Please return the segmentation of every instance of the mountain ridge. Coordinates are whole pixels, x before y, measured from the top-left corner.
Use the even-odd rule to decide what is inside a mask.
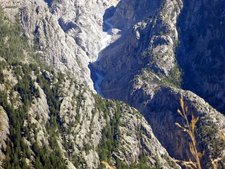
[[[223,17],[218,16],[223,13],[222,1],[218,0],[211,3],[207,0],[201,0],[197,2],[184,0],[139,1],[135,0],[108,1],[102,0],[98,1],[92,0],[87,2],[75,0],[67,1],[47,1],[42,0],[34,1],[28,0],[22,1],[2,0],[3,11],[10,21],[14,23],[18,20],[22,28],[15,35],[15,39],[26,37],[25,47],[7,39],[11,34],[3,34],[1,61],[1,71],[3,79],[1,83],[1,102],[4,130],[0,133],[4,135],[1,145],[5,151],[1,151],[3,167],[8,168],[18,167],[45,168],[51,166],[56,166],[64,168],[105,168],[104,164],[118,168],[182,168],[174,161],[179,160],[193,160],[193,156],[188,148],[189,138],[174,123],[184,124],[184,120],[177,111],[180,107],[179,100],[184,97],[184,102],[189,107],[188,117],[194,116],[200,120],[196,125],[197,150],[205,152],[201,161],[203,168],[213,168],[211,160],[221,158],[217,165],[219,169],[224,167],[224,157],[225,153],[224,142],[221,137],[225,131],[225,116],[217,110],[221,110],[222,104],[218,106],[214,102],[223,102],[223,82],[219,82],[223,77],[223,69],[217,64],[212,68],[218,70],[212,85],[206,88],[200,87],[212,82],[210,73],[203,72],[215,61],[223,66],[223,45],[220,46],[220,55],[214,60],[216,46],[218,40],[222,43],[223,35],[222,31]],[[213,32],[206,34],[197,44],[196,39],[202,36],[199,32],[201,24],[206,25],[201,29],[205,32],[210,32],[213,26],[217,32],[216,36],[211,36]],[[217,6],[221,6],[215,15],[211,15],[210,26],[205,24],[209,15]],[[200,65],[197,56],[202,53],[202,63],[209,63]],[[15,149],[11,144],[19,145],[23,148]],[[15,51],[20,54],[13,60],[15,53],[10,51]],[[12,152],[16,158],[14,158],[6,152]],[[19,157],[19,150],[25,154]],[[9,21],[3,19],[2,25]],[[204,49],[208,44],[210,51]],[[96,91],[105,98],[97,96]],[[217,15],[220,19],[213,22]],[[12,108],[12,100],[16,103]],[[14,126],[16,120],[20,123]],[[189,32],[194,35],[188,37]],[[19,55],[25,55],[21,59]],[[221,27],[216,26],[221,23]],[[7,46],[11,47],[9,51]]]

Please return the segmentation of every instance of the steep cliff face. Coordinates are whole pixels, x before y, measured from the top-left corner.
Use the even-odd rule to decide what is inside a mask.
[[[224,98],[225,94],[224,85],[225,74],[224,70],[225,60],[225,49],[225,35],[223,30],[225,23],[225,3],[222,1],[212,1],[202,0],[200,1],[184,1],[184,7],[181,14],[179,18],[178,26],[180,30],[180,45],[179,45],[177,57],[184,73],[184,88],[190,90],[191,90],[199,95],[209,102],[215,108],[220,111],[225,112],[225,103]]]
[[[143,20],[150,16],[154,16],[156,13],[156,11],[159,7],[162,1],[145,1],[147,0],[141,1],[133,1],[123,0],[125,1],[120,1],[118,5],[115,10],[115,12],[111,19],[113,26],[123,30],[131,29],[135,23],[136,24],[138,22]]]
[[[104,79],[101,85],[104,95],[107,96],[116,98],[125,97],[131,92],[127,86],[130,86],[136,75],[141,74],[141,71],[147,70],[147,69],[160,78],[162,78],[171,74],[175,74],[174,80],[179,82],[179,71],[176,66],[174,51],[178,41],[178,34],[176,28],[176,20],[182,4],[178,1],[167,1],[163,2],[149,1],[142,1],[136,4],[136,0],[129,3],[122,1],[118,4],[117,10],[111,19],[113,27],[114,25],[114,21],[118,20],[115,24],[116,28],[118,23],[122,22],[127,21],[124,25],[128,25],[128,28],[124,28],[121,33],[122,34],[121,38],[116,41],[107,48],[102,51],[100,59],[93,65],[102,72]],[[125,13],[131,9],[137,9],[137,13],[128,15],[129,14],[124,15],[127,17],[118,17],[121,13]],[[121,95],[121,91],[127,94]],[[145,11],[149,11],[149,14]]]
[[[179,102],[180,97],[182,96],[185,98],[185,102],[188,107],[188,117],[190,120],[192,115],[199,118],[197,125],[197,131],[196,131],[198,147],[199,151],[205,152],[202,162],[202,166],[206,168],[211,168],[210,159],[215,159],[219,157],[224,157],[224,142],[221,136],[222,136],[225,131],[224,120],[225,120],[224,116],[218,112],[209,105],[202,99],[196,95],[189,91],[185,91],[162,87],[154,96],[151,100],[146,96],[141,97],[148,99],[147,104],[139,103],[139,105],[134,105],[143,112],[147,120],[151,124],[154,133],[161,143],[167,149],[171,156],[177,159],[188,159],[193,158],[188,147],[190,137],[184,135],[183,131],[178,128],[175,123],[185,124],[184,119],[177,113],[177,109],[180,109]],[[224,163],[225,162],[221,162],[219,167],[223,167]]]
[[[0,144],[0,150],[1,148],[0,155],[0,167],[2,166],[2,162],[5,158],[4,150],[6,149],[7,144],[6,144],[9,132],[9,122],[8,117],[5,111],[1,105],[0,110],[0,116],[1,120],[0,127],[0,137],[1,135]]]
[[[1,146],[0,159],[2,168],[35,168],[39,169],[44,168],[88,168],[92,169],[103,168],[110,166],[118,168],[138,168],[142,167],[153,168],[180,168],[162,146],[154,135],[152,130],[148,123],[138,111],[121,102],[104,99],[94,94],[87,84],[81,84],[82,79],[78,80],[74,77],[74,72],[65,73],[61,73],[58,69],[50,68],[35,58],[39,56],[39,52],[35,53],[34,50],[28,43],[13,15],[18,11],[14,6],[3,6],[8,14],[12,14],[9,19],[0,12],[0,29],[1,37],[0,44],[1,48],[0,53],[0,97],[1,135],[0,146]],[[26,3],[27,7],[21,7],[19,11],[21,15],[19,19],[20,23],[24,26],[24,11],[35,6]],[[28,31],[26,37],[30,38],[28,29],[23,29]],[[47,7],[52,7],[53,3],[49,3]],[[43,54],[48,52],[43,49]],[[27,14],[32,15],[29,11]],[[48,58],[49,54],[44,57]],[[52,38],[53,35],[48,35]]]
[[[0,144],[2,148],[1,155],[2,166],[6,168],[21,167],[46,168],[50,167],[61,168],[102,168],[106,167],[127,168],[180,168],[171,157],[181,160],[194,160],[189,148],[190,138],[181,131],[174,123],[185,125],[185,120],[177,111],[180,107],[179,101],[182,96],[188,108],[187,119],[191,121],[192,116],[199,119],[196,128],[197,149],[204,153],[201,162],[203,168],[212,168],[212,161],[218,158],[217,168],[224,168],[225,152],[224,138],[225,128],[225,117],[219,111],[223,111],[224,103],[224,45],[224,2],[220,0],[211,1],[207,0],[190,1],[186,0],[93,0],[89,1],[75,0],[66,1],[62,0],[40,0],[36,1],[28,0],[2,0],[1,5],[7,17],[1,17],[0,32],[2,37],[0,41],[0,111],[3,118]],[[138,109],[142,115],[135,109],[121,102],[104,99],[94,94],[91,76],[95,81],[94,87],[102,96],[123,101]],[[22,30],[16,25],[17,21],[22,26]],[[47,64],[50,68],[43,66]]]
[[[100,86],[105,97],[119,99],[124,101],[135,107],[142,112],[152,127],[155,134],[159,140],[166,148],[172,156],[178,159],[188,159],[192,158],[188,148],[188,138],[181,139],[183,133],[175,125],[176,121],[182,122],[177,111],[179,107],[179,99],[182,95],[186,100],[191,112],[196,116],[201,117],[198,126],[199,135],[204,135],[198,137],[199,145],[199,149],[204,150],[207,152],[203,158],[203,166],[206,168],[210,167],[210,158],[224,157],[224,147],[219,144],[215,148],[211,148],[218,143],[213,142],[221,142],[220,136],[224,131],[224,115],[214,110],[222,107],[224,98],[222,86],[223,82],[223,39],[223,32],[221,28],[223,24],[223,14],[224,10],[222,1],[211,2],[201,1],[196,2],[192,1],[147,1],[133,2],[128,3],[124,0],[119,3],[111,20],[115,22],[115,27],[122,29],[121,38],[103,50],[101,58],[93,65],[104,77]],[[200,95],[200,97],[192,93],[179,89],[184,86],[184,89],[190,89]],[[212,108],[200,98],[202,97],[215,108]],[[221,6],[217,12],[213,12],[217,6]],[[145,8],[149,8],[149,13],[145,13]],[[220,154],[215,153],[218,146]],[[215,126],[214,131],[209,131],[213,126]],[[137,13],[128,12],[131,9]],[[127,28],[118,25],[128,25]],[[204,142],[206,134],[208,138]],[[201,126],[205,126],[204,131]],[[213,70],[213,73],[207,71]],[[221,162],[221,168],[224,162]],[[142,10],[138,10],[140,6]],[[117,17],[122,15],[125,17]]]
[[[5,11],[10,16],[15,15],[19,13],[19,19],[22,25],[25,34],[29,39],[31,44],[33,44],[37,47],[37,51],[42,60],[49,65],[53,66],[58,69],[65,72],[69,72],[75,75],[79,81],[81,81],[87,84],[92,88],[92,84],[88,67],[89,62],[95,61],[101,48],[105,45],[104,37],[108,34],[102,31],[103,21],[103,15],[106,8],[117,4],[117,0],[109,1],[102,0],[100,1],[93,0],[88,2],[79,0],[67,1],[46,1],[42,0],[38,1],[26,0],[27,1],[20,0],[16,1],[8,0],[4,0],[2,5]]]
[[[53,166],[60,168],[95,168],[104,167],[103,161],[119,168],[123,167],[143,165],[150,167],[156,167],[171,168],[178,167],[158,141],[153,134],[152,129],[139,112],[123,103],[109,100],[104,100],[98,96],[93,94],[85,85],[81,85],[66,75],[49,72],[43,68],[28,64],[16,63],[13,66],[4,61],[4,70],[10,70],[9,75],[15,79],[17,83],[7,83],[10,79],[5,74],[3,77],[5,81],[2,85],[4,89],[0,91],[0,102],[3,107],[1,110],[1,115],[2,119],[1,124],[1,148],[6,151],[1,152],[1,160],[3,168],[23,167],[46,168]],[[10,93],[16,93],[17,97],[12,98]],[[20,104],[14,108],[13,105],[16,102]]]

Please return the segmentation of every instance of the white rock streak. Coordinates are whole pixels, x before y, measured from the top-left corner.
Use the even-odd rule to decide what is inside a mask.
[[[103,50],[109,46],[109,45],[115,41],[120,37],[119,32],[120,34],[120,30],[113,28],[113,26],[110,22],[110,18],[109,18],[105,20],[103,24],[105,24],[107,31],[102,33],[103,36],[101,42],[100,41],[101,46],[98,53],[98,56],[97,56],[95,61],[94,62],[99,60],[101,58],[101,54],[102,50]],[[94,90],[95,88],[96,92],[102,96],[103,96],[103,93],[101,89],[101,84],[104,78],[104,76],[99,73],[95,72],[94,71],[95,77],[93,80],[94,86]]]

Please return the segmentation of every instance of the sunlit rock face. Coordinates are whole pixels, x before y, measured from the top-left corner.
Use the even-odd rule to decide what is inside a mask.
[[[95,107],[99,99],[91,92],[96,92],[103,97],[121,100],[138,109],[144,117],[135,115],[135,110],[122,103],[118,103],[122,110],[120,132],[124,133],[120,138],[118,147],[113,153],[112,161],[118,158],[128,164],[138,162],[140,156],[147,153],[148,159],[156,167],[158,155],[162,166],[169,169],[172,165],[166,162],[167,157],[171,160],[167,153],[174,158],[181,160],[188,160],[193,158],[188,147],[190,139],[175,125],[176,121],[184,125],[184,120],[176,111],[180,108],[179,101],[182,95],[190,111],[188,117],[194,116],[200,119],[196,127],[197,133],[198,149],[205,152],[202,161],[203,169],[212,167],[211,159],[224,158],[224,148],[220,141],[225,129],[225,120],[224,115],[218,111],[224,112],[224,84],[225,79],[224,70],[224,43],[225,5],[222,0],[122,0],[92,0],[88,1],[82,0],[40,0],[36,1],[28,0],[2,0],[2,6],[8,17],[13,21],[17,14],[24,33],[32,45],[36,47],[37,56],[52,68],[66,73],[68,77],[60,88],[63,93],[61,102],[60,115],[65,129],[69,130],[68,124],[73,125],[73,130],[63,135],[68,135],[64,138],[70,142],[78,153],[77,157],[81,157],[89,168],[98,168],[100,164],[100,157],[96,149],[102,138],[102,131],[108,122],[112,125],[117,107],[115,102],[106,103],[100,99],[103,102],[100,107],[105,105],[107,110],[107,116],[104,110]],[[34,104],[29,113],[33,117],[38,112],[45,123],[48,119],[48,107],[45,96],[42,91],[41,98],[34,100]],[[87,142],[95,146],[89,152],[85,152],[84,148]],[[44,138],[44,127],[37,123],[42,130],[38,139]],[[225,167],[222,159],[218,164],[220,168]],[[141,139],[136,135],[141,128]],[[39,106],[46,107],[39,111]],[[74,102],[74,97],[79,100]]]
[[[90,76],[90,71],[88,67],[89,62],[95,61],[98,57],[100,50],[105,47],[110,43],[111,35],[107,40],[108,33],[103,31],[103,17],[106,9],[114,6],[119,2],[115,0],[111,1],[102,0],[98,1],[94,0],[90,1],[82,1],[78,0],[66,1],[43,1],[45,0],[33,1],[29,0],[23,1],[18,0],[18,1],[5,0],[2,5],[7,8],[4,10],[11,15],[12,13],[16,14],[19,10],[20,21],[26,35],[32,44],[33,42],[38,48],[39,57],[47,63],[65,72],[68,72],[76,76],[78,80],[88,84],[93,89],[93,85]],[[17,7],[10,10],[8,10],[7,6],[11,6],[9,5]]]
[[[114,1],[31,1],[5,1],[1,4],[10,24],[18,22],[22,26],[21,35],[25,35],[30,44],[34,46],[34,52],[24,50],[24,55],[21,59],[13,64],[6,59],[8,56],[0,56],[1,73],[1,80],[0,89],[1,95],[0,104],[4,101],[9,103],[0,106],[1,126],[1,136],[0,145],[3,150],[12,151],[14,156],[19,159],[23,156],[23,164],[31,168],[40,168],[40,158],[42,158],[41,164],[47,163],[46,158],[52,158],[50,163],[60,163],[59,168],[63,162],[68,169],[83,168],[95,169],[102,167],[103,160],[113,166],[131,166],[146,165],[150,167],[160,167],[166,169],[179,168],[155,136],[149,124],[140,112],[124,103],[105,99],[93,94],[93,88],[90,76],[89,62],[93,62],[100,56],[103,49],[121,36],[121,30],[113,26],[110,19],[118,2]],[[0,151],[0,165],[7,166],[11,161],[4,162],[5,151]],[[28,54],[35,54],[42,61],[41,65],[34,65],[41,63]],[[14,148],[18,150],[19,145],[15,146],[19,142],[23,148],[15,155]],[[21,116],[11,116],[19,112],[18,107],[22,110]],[[7,45],[16,45],[7,43],[8,37],[4,37]],[[25,150],[33,154],[26,156]],[[15,106],[15,110],[11,111],[10,107]],[[56,153],[53,157],[48,155],[52,153]],[[8,160],[12,157],[7,155],[6,159]],[[14,137],[15,132],[19,137]],[[46,152],[40,155],[42,151]]]

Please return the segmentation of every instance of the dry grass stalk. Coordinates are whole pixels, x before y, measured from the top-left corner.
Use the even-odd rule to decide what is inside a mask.
[[[105,165],[106,168],[109,169],[116,169],[114,167],[109,164],[109,163],[105,161],[101,161],[102,164]]]
[[[183,127],[181,124],[177,123],[175,123],[176,125],[177,126],[185,132],[189,136],[191,140],[189,144],[189,149],[194,160],[184,161],[178,160],[176,161],[187,168],[192,169],[201,169],[201,159],[203,155],[203,153],[198,151],[197,147],[197,143],[196,139],[195,134],[196,125],[199,120],[199,117],[194,117],[192,114],[192,118],[190,122],[188,119],[188,107],[185,105],[183,97],[181,97],[180,100],[181,109],[177,109],[179,110],[177,111],[185,120],[185,124]]]

